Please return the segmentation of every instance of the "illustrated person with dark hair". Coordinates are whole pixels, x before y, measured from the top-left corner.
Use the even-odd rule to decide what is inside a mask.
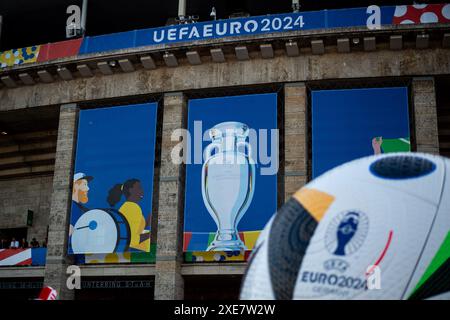
[[[138,203],[144,198],[144,192],[142,188],[141,183],[138,179],[131,179],[121,184],[117,184],[108,192],[107,202],[113,207],[120,201],[123,195],[126,200],[119,209],[126,219],[129,225],[131,234],[130,243],[130,248],[132,248],[147,252],[150,250],[150,231],[145,228],[150,224],[144,217],[142,210]]]

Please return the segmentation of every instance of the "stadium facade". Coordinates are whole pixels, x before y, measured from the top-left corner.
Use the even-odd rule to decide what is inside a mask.
[[[256,97],[248,103],[230,99],[241,109],[252,106],[254,119],[274,123],[261,128],[277,128],[279,132],[278,172],[267,184],[267,194],[258,194],[267,208],[278,207],[298,189],[333,163],[332,159],[358,156],[352,148],[357,142],[339,145],[335,155],[317,145],[343,142],[326,139],[335,135],[336,123],[351,128],[356,136],[366,129],[355,113],[359,106],[379,104],[380,112],[367,111],[367,118],[376,118],[380,133],[369,137],[383,136],[385,143],[383,152],[407,149],[450,157],[450,4],[434,4],[338,9],[240,18],[184,24],[92,37],[88,37],[0,52],[0,237],[10,242],[11,237],[46,240],[47,248],[17,249],[0,249],[0,296],[33,299],[44,284],[57,289],[60,299],[133,299],[212,299],[237,298],[243,273],[256,236],[269,218],[264,216],[257,224],[242,220],[248,228],[238,234],[247,249],[236,256],[206,251],[212,240],[198,232],[194,188],[188,179],[197,173],[186,164],[172,161],[173,150],[184,140],[173,135],[175,129],[185,128],[192,132],[194,109],[199,107],[198,118],[210,104],[220,108],[223,99],[241,97]],[[102,173],[85,172],[85,168],[102,168],[121,161],[128,161],[130,167],[143,165],[133,156],[121,158],[111,151],[120,144],[135,146],[127,134],[137,128],[139,119],[133,118],[136,128],[128,122],[128,112],[113,116],[107,113],[127,106],[132,110],[152,105],[152,119],[144,129],[152,132],[150,139],[142,144],[153,146],[143,159],[149,187],[143,189],[151,194],[150,246],[142,252],[121,250],[116,245],[112,252],[74,250],[75,239],[68,237],[77,221],[73,221],[73,186],[77,179],[93,175],[90,198]],[[88,144],[101,136],[101,131],[83,129],[97,119],[91,111],[98,112],[105,132],[118,139],[116,144],[104,140],[106,146]],[[69,289],[67,283],[72,265],[80,268],[82,289]],[[332,119],[322,116],[319,107],[328,101],[336,104]],[[400,100],[390,95],[390,89],[400,89]],[[406,106],[401,113],[391,111],[398,103]],[[401,132],[389,134],[381,133],[392,118],[396,119],[385,132]],[[266,189],[257,186],[264,179],[257,176],[255,190]],[[367,139],[368,155],[375,146]],[[327,101],[321,93],[331,94]],[[106,197],[109,188],[101,190]]]

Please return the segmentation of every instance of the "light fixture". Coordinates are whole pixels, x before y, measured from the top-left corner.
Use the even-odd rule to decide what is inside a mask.
[[[2,135],[6,135],[9,134],[5,131],[1,131],[0,134]]]
[[[212,9],[210,15],[213,19],[214,20],[216,20],[217,14],[215,7],[212,7]]]
[[[353,44],[355,45],[359,44],[360,40],[359,38],[353,38],[352,41]]]
[[[114,68],[115,66],[116,68],[117,62],[114,60],[112,60],[108,62],[109,66]]]
[[[293,0],[292,3],[292,9],[294,13],[298,13],[300,10],[301,6],[299,2],[299,0]]]

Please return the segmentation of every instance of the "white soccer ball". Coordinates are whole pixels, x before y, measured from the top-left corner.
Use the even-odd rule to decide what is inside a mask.
[[[250,259],[241,290],[241,299],[427,299],[431,298],[450,299],[450,160],[441,157],[417,153],[395,153],[363,158],[350,162],[327,172],[296,192],[268,223],[261,234]]]

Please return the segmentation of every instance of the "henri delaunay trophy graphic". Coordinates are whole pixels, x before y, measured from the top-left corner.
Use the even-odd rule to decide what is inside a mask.
[[[239,222],[246,212],[253,198],[255,183],[255,162],[252,157],[252,149],[246,139],[250,130],[246,124],[238,122],[222,122],[210,129],[209,134],[212,141],[205,149],[204,153],[205,159],[202,169],[202,195],[205,206],[217,225],[217,231],[214,239],[206,251],[242,251],[247,249],[240,239],[237,229]]]

